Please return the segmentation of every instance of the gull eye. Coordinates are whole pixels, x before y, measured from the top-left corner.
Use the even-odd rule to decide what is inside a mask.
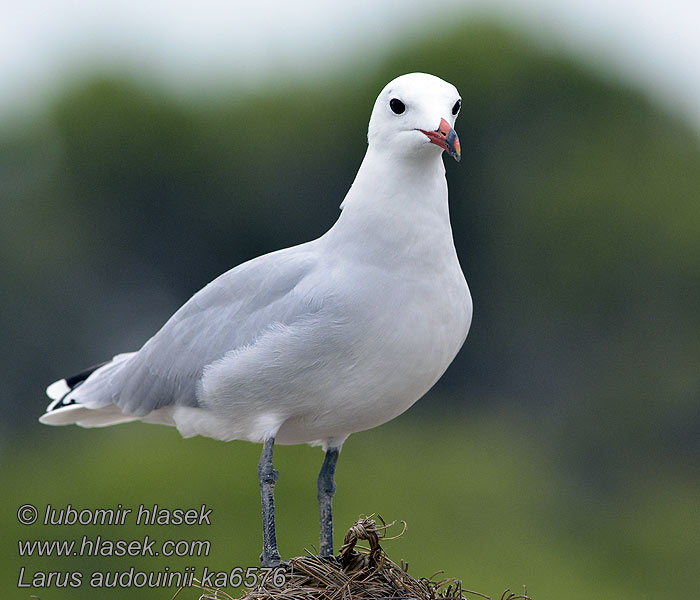
[[[396,114],[402,114],[405,110],[405,104],[400,100],[396,98],[390,99],[390,107],[392,111]]]
[[[452,109],[452,113],[455,117],[457,115],[461,108],[461,100],[457,100],[454,105]]]

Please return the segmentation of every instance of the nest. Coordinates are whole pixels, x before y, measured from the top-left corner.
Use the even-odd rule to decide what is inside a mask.
[[[293,558],[279,565],[284,569],[284,584],[278,587],[269,579],[255,589],[245,590],[239,600],[469,600],[470,595],[490,600],[491,598],[480,593],[462,589],[461,581],[454,579],[435,580],[426,578],[417,579],[407,574],[407,565],[403,561],[398,565],[390,560],[379,544],[380,539],[384,539],[387,528],[395,523],[388,525],[383,521],[379,528],[373,519],[365,518],[357,521],[346,533],[343,546],[337,556],[323,558],[311,555]],[[219,590],[205,588],[200,600],[234,600],[231,596]],[[506,590],[500,600],[531,600],[526,593],[518,595]],[[359,541],[369,542],[369,547],[358,546]]]

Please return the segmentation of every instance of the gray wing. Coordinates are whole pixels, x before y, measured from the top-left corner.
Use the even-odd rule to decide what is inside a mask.
[[[199,291],[169,319],[166,323],[142,348],[119,367],[94,380],[88,379],[79,390],[80,402],[91,408],[100,408],[114,403],[125,413],[134,416],[143,416],[156,409],[171,404],[197,406],[196,390],[204,368],[230,351],[251,344],[269,327],[287,324],[317,310],[312,303],[294,291],[301,281],[314,271],[316,260],[309,250],[312,242],[261,256],[226,272]]]

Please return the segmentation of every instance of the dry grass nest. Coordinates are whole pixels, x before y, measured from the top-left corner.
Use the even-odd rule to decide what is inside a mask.
[[[463,589],[460,580],[448,579],[434,580],[438,573],[429,578],[415,578],[407,574],[408,565],[403,562],[399,565],[390,560],[379,544],[380,539],[394,539],[404,533],[406,526],[398,536],[386,538],[386,530],[396,523],[387,524],[378,516],[382,524],[378,526],[372,518],[359,519],[346,533],[343,546],[337,556],[324,558],[311,555],[293,558],[279,565],[285,570],[284,584],[277,588],[270,578],[255,589],[245,590],[239,600],[471,600],[477,597],[491,600],[490,596]],[[199,600],[236,600],[224,591],[204,588]],[[516,594],[506,589],[500,600],[531,600],[526,591],[522,594]],[[357,545],[361,541],[369,542],[369,547]]]

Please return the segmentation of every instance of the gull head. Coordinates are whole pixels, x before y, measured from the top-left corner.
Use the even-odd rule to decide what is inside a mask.
[[[456,160],[460,160],[461,154],[459,140],[454,129],[454,124],[461,107],[461,99],[457,90],[453,85],[433,75],[422,73],[411,73],[399,77],[388,83],[378,96],[374,106],[369,125],[368,139],[370,147],[383,151],[388,151],[397,156],[423,157],[445,151]]]

